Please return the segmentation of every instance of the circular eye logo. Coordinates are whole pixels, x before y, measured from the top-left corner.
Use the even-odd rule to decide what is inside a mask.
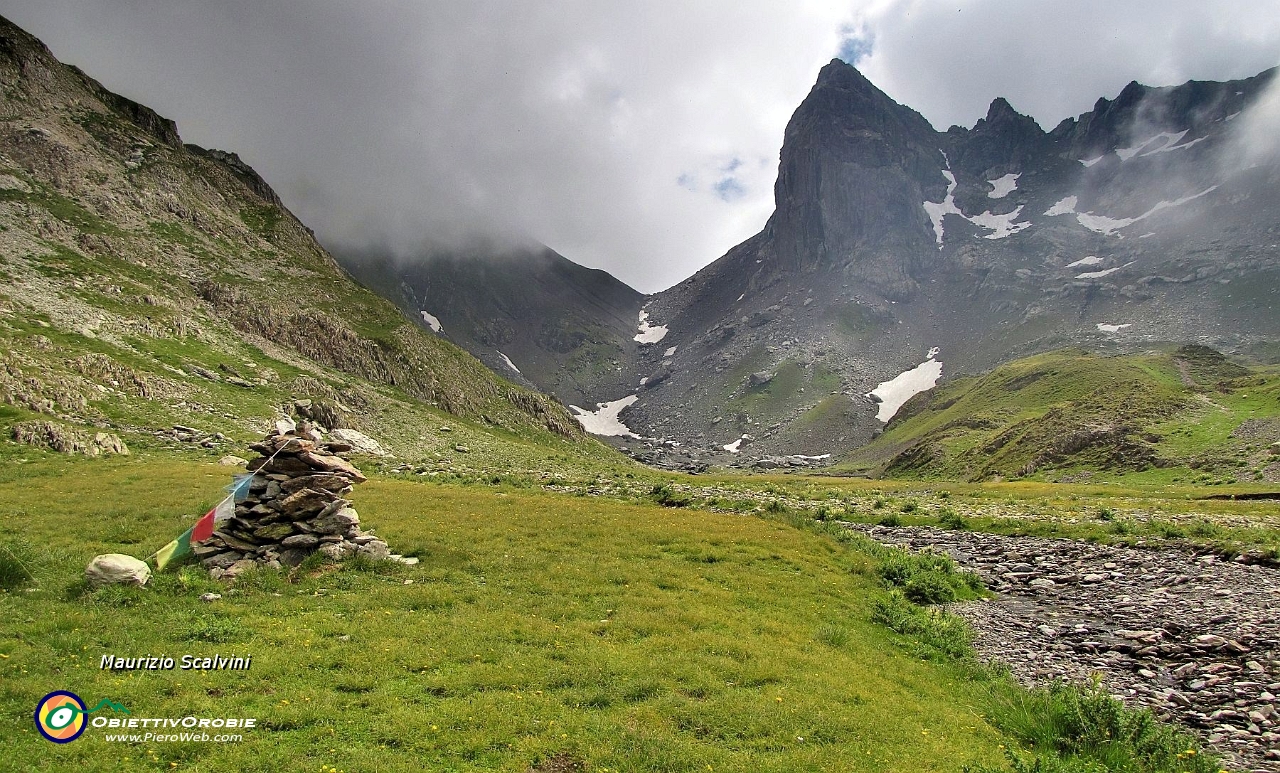
[[[67,743],[76,739],[83,733],[87,725],[85,704],[76,694],[66,691],[56,691],[48,694],[38,703],[34,716],[36,725],[41,734],[48,740],[57,743]]]

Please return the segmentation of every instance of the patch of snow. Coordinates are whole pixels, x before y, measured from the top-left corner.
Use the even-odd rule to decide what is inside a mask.
[[[1047,216],[1053,216],[1069,214],[1074,214],[1078,201],[1078,197],[1074,195],[1063,198],[1043,213]]]
[[[1014,222],[1021,212],[1021,205],[1011,213],[1000,215],[987,212],[971,217],[967,216],[955,205],[954,194],[958,184],[954,175],[949,168],[949,160],[948,167],[941,172],[948,182],[947,190],[942,202],[926,202],[921,203],[932,223],[938,248],[943,249],[944,232],[943,219],[947,214],[956,214],[976,225],[993,232],[984,236],[989,239],[1002,239],[1031,226],[1029,222],[1018,223]],[[1008,178],[1013,178],[1008,184],[1013,186],[1004,191],[1004,195],[1015,188],[1017,175],[1007,175],[996,181],[990,181],[993,185]]]
[[[1156,233],[1154,232],[1149,232],[1141,235],[1137,238],[1143,239],[1151,237],[1156,235]]]
[[[903,404],[914,395],[932,388],[942,374],[942,362],[935,359],[938,351],[936,347],[931,349],[926,361],[914,368],[900,374],[891,380],[880,383],[870,394],[880,400],[876,418],[883,422],[888,422]]]
[[[996,199],[1004,198],[1011,192],[1017,189],[1017,180],[1021,175],[1018,173],[1010,173],[996,179],[987,181],[993,186],[993,190],[988,193],[989,198]]]
[[[1201,192],[1170,201],[1166,200],[1159,202],[1149,210],[1138,218],[1139,220],[1144,219],[1164,209],[1183,205],[1191,201],[1204,196],[1217,189],[1218,185],[1213,185]]]
[[[521,373],[518,367],[516,367],[509,357],[500,351],[496,351],[500,357],[509,368],[517,373]]]
[[[808,461],[822,461],[830,458],[832,454],[829,453],[816,456],[809,456],[797,454],[792,456],[791,458],[801,459]]]
[[[1177,150],[1183,150],[1191,147],[1204,140],[1208,137],[1199,137],[1190,141],[1180,145],[1176,145],[1171,143],[1152,151],[1141,154],[1144,157]]]
[[[1166,200],[1159,202],[1146,212],[1134,218],[1115,219],[1104,216],[1087,213],[1077,213],[1077,218],[1081,225],[1096,232],[1111,235],[1115,231],[1147,218],[1165,209],[1182,205],[1206,195],[1215,190],[1218,186],[1214,185],[1198,193],[1183,197],[1172,201]]]
[[[587,411],[575,405],[569,405],[570,409],[576,413],[574,417],[588,433],[603,436],[614,436],[639,437],[621,422],[618,417],[621,411],[626,407],[634,403],[639,398],[635,395],[630,395],[612,402],[598,403],[596,411]]]
[[[639,385],[643,387],[644,386],[646,385],[648,381],[648,377],[642,377],[639,382]]]
[[[1125,328],[1131,327],[1131,323],[1119,324],[1114,324],[1098,323],[1096,326],[1097,330],[1107,333],[1112,334],[1116,333]]]
[[[1114,267],[1104,270],[1091,272],[1087,272],[1076,275],[1075,279],[1093,279],[1105,277],[1120,270],[1124,267]]]
[[[927,359],[932,359],[936,357],[940,352],[940,347],[932,347],[929,351],[926,356]]]
[[[1110,235],[1115,231],[1136,222],[1137,218],[1118,219],[1087,213],[1077,213],[1077,219],[1080,224],[1089,230],[1106,235]]]
[[[638,333],[634,336],[634,340],[639,343],[648,344],[656,343],[662,340],[668,332],[667,326],[653,325],[649,324],[647,311],[640,310],[638,320]]]
[[[1101,161],[1102,161],[1106,154],[1104,154],[1099,156],[1092,159],[1083,159],[1079,160],[1080,163],[1087,168],[1087,167],[1091,167]]]
[[[954,202],[954,192],[957,186],[956,178],[949,168],[942,172],[948,183],[947,191],[943,201],[939,203],[925,201],[923,207],[930,218],[934,229],[938,248],[942,250],[944,237],[943,220],[944,216],[948,214],[957,214],[963,217],[963,213],[957,208]]]
[[[1234,119],[1240,115],[1239,111],[1228,115],[1222,120],[1229,121]]]
[[[745,293],[743,293],[737,298],[735,302],[738,302],[742,301],[745,297]]]
[[[1089,257],[1082,258],[1067,265],[1066,268],[1071,268],[1081,266],[1097,265],[1103,263],[1104,259],[1094,256],[1087,256]]]
[[[1023,207],[1019,206],[1010,213],[999,215],[987,212],[967,218],[972,223],[993,232],[983,237],[989,239],[1002,239],[1030,227],[1032,223],[1025,221],[1020,223],[1014,222],[1020,214]]]
[[[739,453],[742,442],[747,439],[748,435],[742,435],[740,438],[729,444],[722,446],[723,449],[731,453]]]
[[[1160,149],[1176,144],[1188,132],[1184,130],[1176,133],[1162,132],[1141,142],[1129,148],[1120,148],[1115,151],[1122,161],[1126,161],[1137,155],[1148,155]],[[1152,143],[1161,142],[1157,147],[1151,149]],[[1146,148],[1151,148],[1145,153],[1140,153]]]
[[[667,349],[664,354],[664,357],[671,357],[677,352],[678,346],[674,346]]]
[[[421,311],[422,318],[434,332],[438,333],[442,331],[442,326],[438,318],[426,311]]]

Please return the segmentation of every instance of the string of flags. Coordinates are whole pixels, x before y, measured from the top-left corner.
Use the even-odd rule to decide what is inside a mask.
[[[245,500],[248,495],[251,483],[258,471],[237,474],[232,483],[223,489],[228,493],[217,505],[201,517],[192,527],[147,558],[147,563],[152,563],[157,571],[162,571],[176,561],[192,553],[192,545],[209,539],[220,524],[230,519],[235,513],[235,505]],[[286,443],[266,461],[269,462],[290,444]],[[264,463],[260,470],[267,465]]]

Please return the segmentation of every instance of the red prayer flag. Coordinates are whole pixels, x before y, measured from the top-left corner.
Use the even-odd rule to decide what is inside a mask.
[[[210,538],[213,534],[215,522],[215,515],[217,508],[215,508],[199,519],[192,529],[190,540],[192,542],[200,542]]]

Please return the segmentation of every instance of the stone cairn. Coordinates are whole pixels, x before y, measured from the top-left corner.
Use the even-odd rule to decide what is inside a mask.
[[[395,560],[416,564],[417,559],[392,554],[386,542],[372,533],[361,530],[358,513],[344,496],[367,478],[346,458],[353,446],[337,440],[324,441],[324,436],[307,422],[295,426],[290,420],[278,421],[276,431],[248,448],[260,455],[245,466],[255,474],[248,488],[248,496],[235,506],[235,516],[219,525],[212,537],[193,547],[194,554],[215,578],[230,579],[252,567],[280,568],[297,566],[315,551],[336,562],[357,555],[376,560]]]

